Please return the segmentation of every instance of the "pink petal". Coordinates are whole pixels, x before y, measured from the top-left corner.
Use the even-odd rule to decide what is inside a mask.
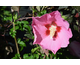
[[[54,54],[60,49],[61,45],[61,41],[59,37],[58,36],[56,40],[50,39],[50,36],[48,36],[42,40],[40,44],[44,49],[46,49],[51,50]]]
[[[59,26],[62,26],[68,29],[69,27],[69,23],[62,18],[60,13],[58,12],[60,11],[55,11],[49,14],[56,19],[55,23]]]
[[[36,25],[38,24],[42,25],[47,24],[51,24],[52,21],[54,21],[54,18],[51,19],[51,15],[50,14],[46,14],[40,17],[32,17],[33,21]]]
[[[39,44],[41,42],[42,38],[38,31],[34,28],[36,27],[33,27],[34,39],[33,45],[34,44]]]
[[[73,37],[72,36],[71,30],[70,29],[68,30],[65,28],[61,27],[61,29],[59,33],[58,31],[58,36],[60,39],[62,44],[61,47],[67,47],[69,43],[69,38]]]
[[[39,43],[41,43],[39,42],[47,36],[46,33],[47,28],[45,26],[39,25],[32,25],[33,29],[33,31],[35,39],[34,40],[34,44]]]

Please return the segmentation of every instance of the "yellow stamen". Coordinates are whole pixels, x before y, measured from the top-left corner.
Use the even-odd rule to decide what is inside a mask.
[[[53,25],[49,28],[50,32],[50,36],[51,40],[54,35],[56,30],[56,26],[53,26]]]

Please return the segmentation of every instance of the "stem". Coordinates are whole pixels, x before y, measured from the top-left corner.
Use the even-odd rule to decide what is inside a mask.
[[[17,51],[18,55],[19,53],[20,55],[18,45],[16,38],[16,35],[14,38],[16,46]],[[14,28],[13,33],[15,30],[15,23],[13,21],[13,30]],[[21,60],[21,57],[20,58]]]
[[[16,46],[17,51],[18,55],[19,53],[20,55],[18,45],[16,38],[16,35],[14,38]],[[15,25],[13,17],[13,13],[15,12],[12,12],[12,17],[13,29],[13,33],[15,30]],[[21,57],[20,58],[21,60]]]

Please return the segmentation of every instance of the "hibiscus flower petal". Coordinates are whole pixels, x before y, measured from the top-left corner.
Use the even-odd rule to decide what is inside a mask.
[[[55,24],[56,22],[57,26],[62,26],[68,29],[69,27],[69,23],[61,17],[61,13],[60,15],[59,11],[55,11],[49,14],[51,15],[51,16],[56,19]]]
[[[54,18],[51,19],[51,15],[50,14],[46,14],[40,17],[32,17],[32,18],[36,25],[38,24],[43,25],[47,23],[48,24],[50,24],[53,20],[54,22]]]
[[[46,34],[47,28],[45,26],[41,25],[37,25],[39,24],[35,25],[32,25],[33,29],[34,27],[35,29],[38,33],[37,35],[36,33],[37,37],[39,33],[40,35],[42,38],[43,39],[48,35]]]
[[[48,36],[42,40],[40,44],[44,49],[46,49],[51,50],[54,54],[60,49],[61,45],[61,41],[59,37],[58,36],[56,40],[50,38],[50,36]]]
[[[34,44],[39,44],[41,42],[42,38],[38,31],[37,31],[35,27],[33,27],[34,39],[33,45]]]
[[[67,47],[69,43],[69,38],[73,37],[72,36],[71,30],[69,29],[68,31],[66,28],[62,27],[61,28],[60,32],[58,32],[58,38],[59,36],[62,43],[61,47]]]

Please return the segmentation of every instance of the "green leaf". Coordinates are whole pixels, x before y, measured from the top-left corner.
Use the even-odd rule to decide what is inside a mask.
[[[13,31],[13,28],[11,28],[9,34],[14,38],[16,35],[16,31]]]
[[[36,59],[40,58],[39,57],[39,54],[36,54]]]
[[[17,19],[17,12],[13,17],[14,21]]]
[[[15,26],[15,30],[18,30],[19,28],[19,26]]]
[[[7,15],[11,13],[8,11],[4,11],[4,15]]]
[[[30,51],[33,53],[41,47],[37,47],[33,49]]]
[[[28,54],[24,54],[23,57],[23,59],[28,59],[29,55],[28,57]]]
[[[16,39],[18,40],[18,44],[19,42],[20,44],[21,38]]]
[[[11,58],[14,59],[19,59],[20,58],[20,54],[15,54],[15,57]]]
[[[29,24],[29,22],[27,21],[19,21],[24,24]]]
[[[22,40],[21,42],[19,38],[18,40],[18,44],[23,47],[26,47],[26,45]]]
[[[36,12],[38,11],[32,8],[33,11]]]
[[[31,32],[31,29],[29,25],[24,24],[23,28],[24,27],[27,28],[29,33]]]
[[[47,13],[47,11],[45,10],[42,11],[37,13],[39,14],[36,16],[41,16]]]
[[[64,15],[62,15],[62,19],[63,17],[66,21],[67,17]]]
[[[45,10],[41,11],[41,13],[42,15],[48,13],[46,12],[48,11]]]
[[[12,17],[4,17],[4,21],[9,21],[7,20],[12,21]]]
[[[20,50],[21,52],[23,49],[23,47],[21,47]]]

